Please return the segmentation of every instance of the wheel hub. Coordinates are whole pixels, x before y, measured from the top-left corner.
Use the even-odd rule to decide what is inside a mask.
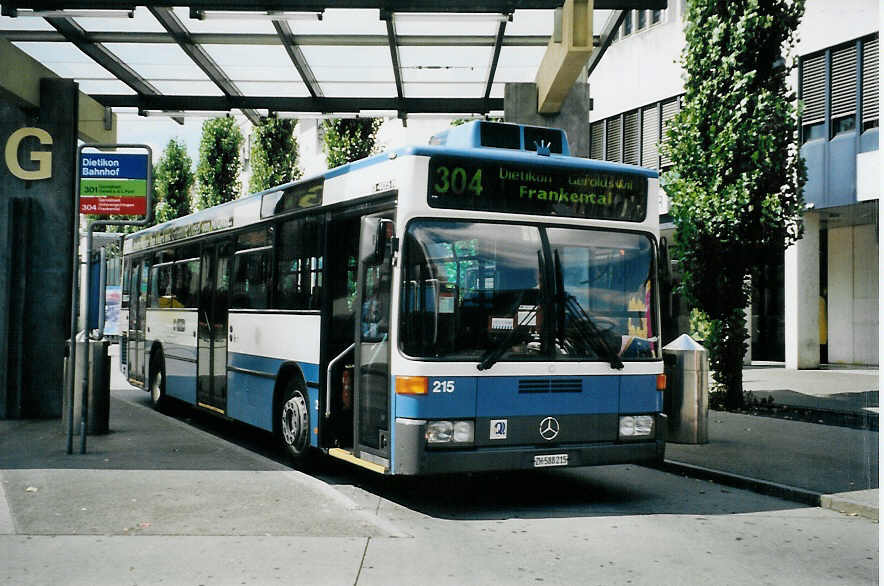
[[[306,444],[307,428],[307,406],[304,398],[300,393],[292,397],[283,405],[282,412],[282,432],[285,443],[299,451],[303,449]]]

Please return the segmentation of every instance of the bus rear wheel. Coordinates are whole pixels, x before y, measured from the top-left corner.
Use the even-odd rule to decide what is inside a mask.
[[[155,409],[160,410],[165,406],[166,400],[166,380],[163,355],[160,355],[151,359],[150,391],[151,402]]]
[[[295,382],[289,382],[284,393],[279,412],[279,436],[289,456],[298,464],[304,464],[308,460],[311,450],[309,439],[310,433],[309,399],[303,388]]]

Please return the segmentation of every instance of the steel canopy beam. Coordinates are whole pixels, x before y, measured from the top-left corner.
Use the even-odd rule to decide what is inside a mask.
[[[392,13],[387,11],[382,10],[380,15],[386,24],[388,45],[390,52],[397,93],[397,99],[398,105],[396,109],[398,112],[398,117],[405,120],[406,115],[402,106],[404,99],[404,94],[399,53],[399,45]]]
[[[70,18],[46,18],[45,20],[88,56],[118,79],[140,94],[145,95],[160,95],[159,91],[109,50],[101,44],[89,42],[83,29]],[[179,117],[172,117],[177,122],[183,125],[183,119]]]
[[[625,19],[628,11],[621,11],[616,16],[609,19],[601,35],[601,40],[599,48],[590,57],[587,69],[587,78],[589,77],[604,55],[611,43],[614,37],[616,32]]]
[[[103,94],[94,94],[93,98],[105,106],[118,107],[136,107],[143,110],[182,111],[190,110],[201,111],[226,111],[237,108],[265,108],[275,112],[328,113],[357,113],[363,110],[398,110],[401,104],[407,113],[449,114],[454,113],[466,113],[485,114],[493,110],[503,110],[503,98],[404,98],[400,101],[399,97],[381,98],[301,98],[270,96],[135,95]]]
[[[189,32],[170,8],[163,8],[149,7],[150,12],[175,40],[180,47],[223,93],[228,96],[238,96],[243,94],[238,88],[227,76],[203,48],[192,42]],[[243,109],[243,113],[255,126],[260,123],[261,116],[252,109]]]
[[[257,45],[276,46],[285,44],[278,34],[256,33],[190,33],[190,38],[193,43],[199,45]],[[388,39],[387,35],[348,35],[344,34],[328,35],[292,35],[289,39],[297,46],[388,46]],[[498,37],[492,36],[467,35],[461,36],[437,35],[397,35],[399,46],[496,46]],[[154,32],[110,32],[86,32],[85,36],[88,41],[94,43],[129,43],[162,44],[177,43],[168,33]],[[15,42],[67,42],[66,37],[57,31],[39,31],[0,29],[0,38]],[[504,37],[502,46],[547,46],[549,37],[538,35],[512,35]]]
[[[273,21],[279,39],[282,43],[294,66],[298,72],[312,98],[323,97],[323,93],[320,85],[317,81],[313,72],[306,58],[300,48],[287,21]]]
[[[563,0],[447,0],[443,2],[435,0],[256,0],[249,2],[238,0],[145,0],[139,1],[99,0],[4,0],[1,13],[6,16],[14,16],[17,9],[61,10],[66,9],[131,9],[136,5],[148,5],[156,7],[167,7],[184,6],[196,10],[253,11],[320,11],[326,9],[384,9],[396,12],[453,12],[476,13],[505,13],[518,9],[553,9],[563,5]],[[663,9],[667,7],[667,0],[598,0],[595,4],[596,9]]]
[[[502,20],[499,24],[496,39],[487,77],[484,98],[489,99],[498,64],[507,22],[506,20]]]

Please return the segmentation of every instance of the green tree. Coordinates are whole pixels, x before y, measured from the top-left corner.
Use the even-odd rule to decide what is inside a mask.
[[[208,119],[203,123],[200,147],[200,158],[197,170],[197,194],[196,209],[202,209],[237,199],[240,194],[241,185],[239,179],[241,164],[239,150],[243,140],[243,136],[232,117]]]
[[[751,296],[750,276],[802,236],[803,188],[805,172],[796,141],[796,104],[786,82],[795,62],[790,54],[795,44],[795,32],[804,11],[804,0],[689,0],[682,65],[687,73],[683,108],[668,127],[668,152],[675,166],[667,178],[667,191],[672,200],[672,214],[676,229],[676,252],[684,271],[683,291],[692,307],[700,309],[710,320],[709,348],[714,380],[725,388],[728,407],[742,407],[742,365],[745,352],[746,327],[744,313]]]
[[[191,212],[191,196],[190,191],[194,181],[194,174],[192,170],[192,161],[183,142],[173,138],[169,142],[165,148],[156,166],[153,179],[157,200],[155,209],[156,223],[160,223],[186,215]]]
[[[357,119],[336,119],[323,121],[324,145],[328,166],[332,168],[357,160],[361,159],[373,154],[377,131],[383,120],[379,118],[369,119],[355,118]]]
[[[296,121],[288,119],[266,118],[253,130],[253,141],[251,153],[252,167],[252,173],[249,184],[249,191],[254,192],[261,191],[277,185],[290,182],[301,177],[302,171],[297,167],[298,157],[298,144],[294,134],[294,129]]]

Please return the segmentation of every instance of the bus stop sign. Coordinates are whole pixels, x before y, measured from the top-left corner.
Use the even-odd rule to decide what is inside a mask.
[[[85,153],[81,152],[78,160],[80,205],[79,212],[84,214],[141,216],[146,214],[147,207],[146,202],[149,156],[145,154],[125,154]]]

